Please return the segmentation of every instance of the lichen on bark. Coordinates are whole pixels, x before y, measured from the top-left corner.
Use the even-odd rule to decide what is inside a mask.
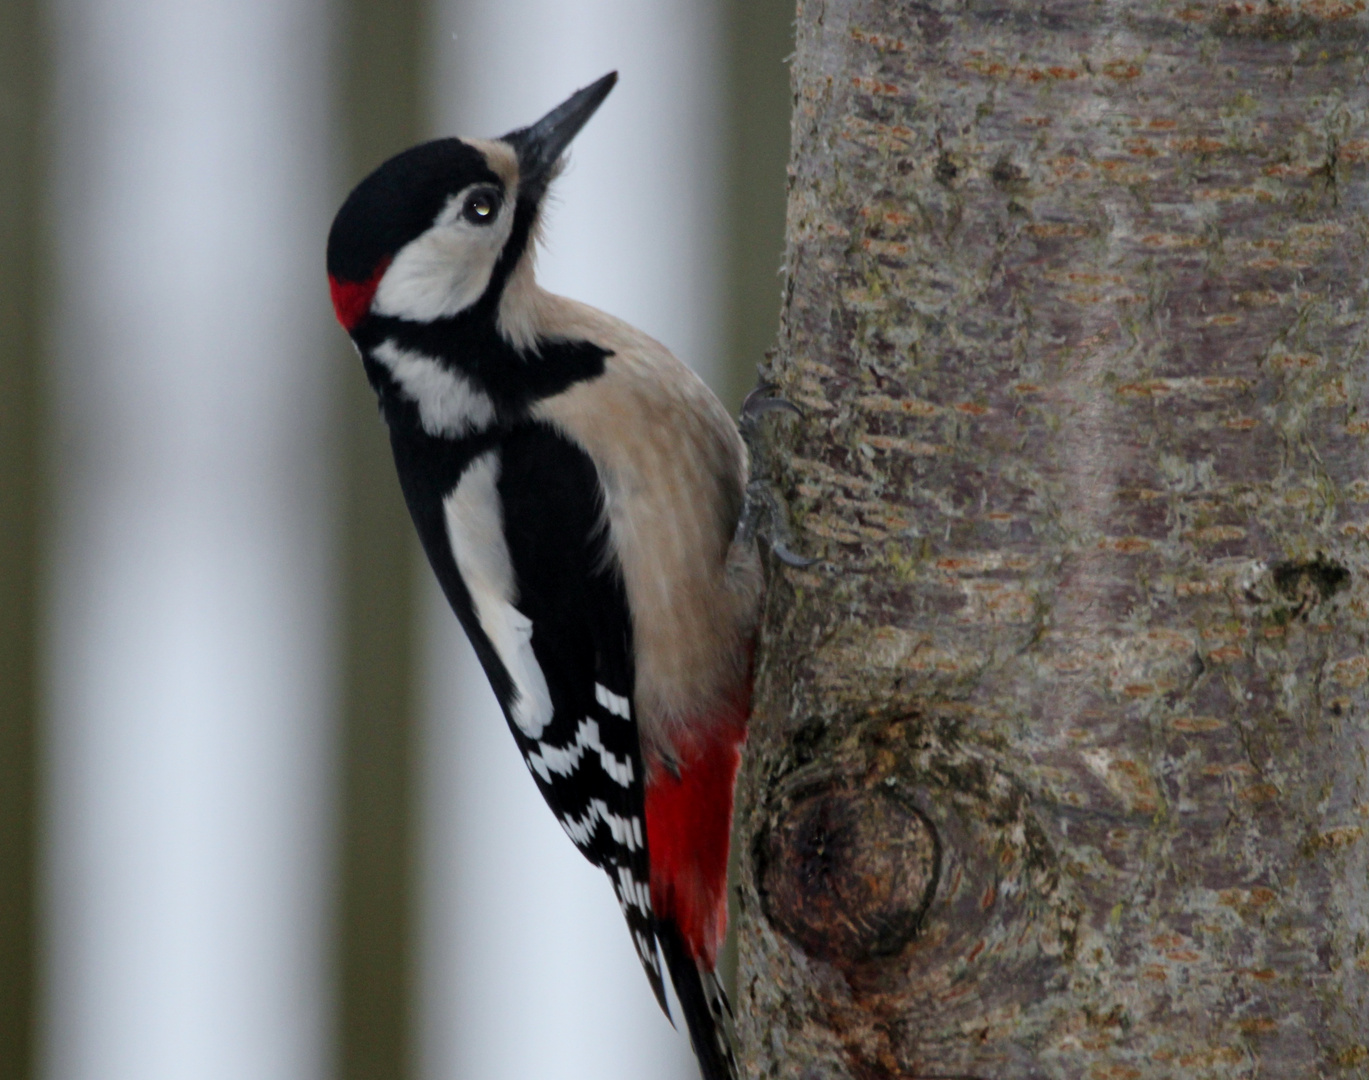
[[[805,0],[799,4],[784,309],[779,350],[766,376],[806,415],[771,423],[767,460],[813,568],[771,567],[753,722],[740,788],[739,1026],[750,1077],[1096,1078],[1369,1076],[1369,268],[1369,20],[1363,0],[1083,2]]]

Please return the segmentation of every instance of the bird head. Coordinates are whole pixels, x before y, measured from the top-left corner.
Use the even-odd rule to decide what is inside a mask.
[[[334,309],[341,324],[353,334],[371,314],[427,323],[484,306],[493,310],[508,279],[528,251],[542,202],[569,144],[617,83],[614,72],[577,92],[537,122],[493,140],[440,139],[410,148],[380,165],[351,192],[335,218],[328,238],[327,267]]]

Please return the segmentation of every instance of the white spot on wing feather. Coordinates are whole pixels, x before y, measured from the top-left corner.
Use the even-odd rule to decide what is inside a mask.
[[[608,826],[614,842],[630,851],[642,848],[640,819],[636,817],[626,818],[610,811],[603,800],[592,799],[584,815],[578,819],[567,814],[561,818],[562,827],[577,846],[585,849],[592,841],[597,821],[603,821]]]
[[[602,770],[619,784],[625,787],[630,786],[633,780],[633,766],[630,757],[620,760],[603,746],[597,721],[587,718],[580,721],[574,743],[566,747],[555,747],[539,741],[537,749],[530,752],[527,759],[529,766],[546,782],[550,782],[551,774],[569,776],[576,772],[586,749],[597,752]]]
[[[646,965],[655,973],[659,973],[656,951],[653,944],[639,931],[634,930],[633,935],[639,956]]]
[[[630,719],[630,703],[626,697],[613,693],[601,684],[596,683],[595,688],[596,701],[613,715],[626,719]]]
[[[636,881],[629,866],[620,864],[616,867],[618,892],[620,897],[645,914],[650,914],[651,910],[650,890],[646,883]]]
[[[503,532],[503,516],[497,488],[500,466],[498,451],[490,451],[474,460],[443,503],[449,539],[459,572],[470,594],[479,621],[514,684],[511,712],[514,723],[528,738],[537,739],[553,717],[553,708],[546,680],[531,647],[532,622],[514,606],[517,598],[511,563]]]

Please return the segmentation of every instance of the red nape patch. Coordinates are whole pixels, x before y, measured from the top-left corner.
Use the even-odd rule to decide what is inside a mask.
[[[678,749],[679,777],[658,765],[648,767],[645,807],[653,910],[659,918],[673,918],[692,956],[712,971],[727,924],[727,869],[735,780],[748,717],[749,692],[723,716],[712,718],[704,738]]]
[[[355,282],[341,280],[330,275],[329,282],[332,303],[339,322],[349,332],[358,324],[368,311],[380,281],[390,262],[388,258],[381,262],[367,281]]]

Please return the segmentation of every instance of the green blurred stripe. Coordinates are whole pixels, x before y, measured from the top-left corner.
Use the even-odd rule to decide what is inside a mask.
[[[354,353],[339,340],[338,358],[345,387],[341,420],[344,474],[343,513],[344,712],[338,1076],[346,1080],[398,1080],[413,1073],[409,1043],[412,990],[411,966],[415,839],[413,761],[416,655],[416,541],[398,490],[388,444],[373,396]],[[421,138],[423,90],[421,36],[425,6],[420,0],[339,0],[343,25],[341,67],[344,185],[347,189],[380,161]]]
[[[43,414],[39,371],[42,355],[40,292],[44,278],[40,231],[42,166],[40,108],[44,88],[46,51],[38,0],[0,1],[0,1078],[18,1080],[32,1076],[34,1042],[37,663],[40,479],[40,425]]]
[[[775,342],[779,319],[781,284],[779,270],[782,259],[791,102],[787,60],[793,49],[794,0],[723,0],[724,29],[727,43],[725,221],[724,352],[728,377],[725,396],[734,407],[755,383],[757,365]]]

